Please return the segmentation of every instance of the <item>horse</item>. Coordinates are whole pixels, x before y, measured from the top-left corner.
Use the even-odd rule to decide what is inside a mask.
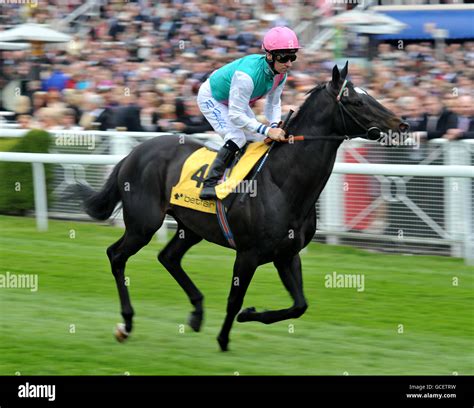
[[[236,254],[225,319],[217,339],[221,351],[228,351],[230,331],[236,316],[238,322],[258,321],[267,324],[302,316],[308,307],[303,290],[302,268],[299,252],[311,242],[316,230],[316,203],[332,172],[338,148],[345,139],[355,137],[378,139],[382,132],[407,131],[408,125],[366,93],[362,92],[346,79],[348,62],[341,71],[334,65],[331,80],[317,86],[311,91],[295,116],[288,124],[287,135],[303,135],[305,140],[292,143],[277,143],[255,180],[258,185],[258,195],[242,200],[234,199],[239,193],[232,194],[223,201],[225,206],[232,200],[227,216],[234,235]],[[204,316],[203,295],[181,266],[181,261],[186,252],[203,239],[224,247],[232,247],[224,236],[214,215],[170,204],[171,188],[177,184],[185,160],[194,152],[203,147],[202,143],[191,138],[183,140],[175,136],[164,136],[151,139],[139,145],[116,165],[102,189],[98,192],[83,184],[76,184],[74,195],[82,200],[86,214],[97,220],[106,220],[111,216],[118,203],[122,203],[125,231],[122,237],[106,250],[119,294],[123,322],[116,325],[115,337],[121,342],[126,340],[132,331],[134,314],[124,277],[126,261],[149,242],[169,213],[177,222],[177,232],[158,255],[158,261],[163,265],[185,292],[193,306],[188,322],[193,331],[200,331]],[[253,306],[242,310],[244,296],[258,266],[272,261],[284,286],[294,301],[289,308],[259,312]]]

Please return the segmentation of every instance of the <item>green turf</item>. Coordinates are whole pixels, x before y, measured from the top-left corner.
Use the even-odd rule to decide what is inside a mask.
[[[15,144],[17,144],[19,140],[18,138],[0,138],[0,152],[8,151],[12,151],[11,150]]]
[[[305,291],[310,308],[302,318],[266,326],[259,323],[235,323],[231,334],[230,353],[220,353],[215,339],[222,323],[231,276],[234,252],[203,242],[191,249],[184,261],[184,267],[205,296],[206,315],[203,330],[196,334],[187,327],[180,333],[191,307],[184,293],[155,258],[161,245],[155,240],[129,261],[126,275],[130,278],[131,299],[136,312],[134,333],[126,344],[117,344],[112,334],[115,323],[120,321],[118,297],[105,252],[106,247],[120,237],[121,229],[107,225],[50,220],[48,233],[36,232],[34,219],[0,216],[0,273],[39,274],[39,288],[36,293],[26,289],[0,288],[0,375],[71,375],[75,374],[94,375],[200,375],[341,375],[346,372],[350,375],[430,375],[473,374],[473,268],[464,266],[462,260],[443,257],[376,254],[350,248],[312,244],[302,257]],[[261,309],[287,308],[291,302],[271,264],[258,268],[243,305]],[[364,274],[366,289],[362,292],[349,288],[325,288],[325,275],[335,271],[341,274]],[[453,277],[459,278],[458,286],[453,285]],[[69,331],[74,324],[75,334]]]

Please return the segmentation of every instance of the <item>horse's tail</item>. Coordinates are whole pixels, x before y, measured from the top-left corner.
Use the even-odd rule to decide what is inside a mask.
[[[121,199],[118,185],[117,176],[123,162],[123,159],[115,167],[101,190],[97,192],[88,186],[84,184],[79,183],[74,186],[74,191],[72,195],[82,200],[85,212],[91,217],[98,220],[107,220],[112,214],[117,204]]]

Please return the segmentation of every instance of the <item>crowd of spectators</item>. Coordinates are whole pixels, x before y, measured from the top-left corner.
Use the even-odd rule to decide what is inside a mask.
[[[266,1],[258,12],[243,1],[228,0],[217,3],[176,1],[166,2],[123,2],[104,1],[97,14],[83,16],[73,27],[73,40],[66,45],[48,47],[43,57],[34,60],[28,51],[4,51],[1,69],[0,89],[12,80],[20,83],[21,92],[11,94],[9,108],[14,112],[13,119],[23,128],[39,127],[51,130],[72,129],[108,129],[120,127],[132,131],[179,131],[187,134],[212,130],[196,106],[195,97],[201,83],[213,70],[241,56],[261,52],[260,45],[264,33],[274,25],[292,25],[284,16],[291,1]],[[349,69],[351,82],[365,89],[387,107],[410,122],[412,130],[419,131],[428,139],[441,137],[449,139],[474,138],[473,84],[474,80],[474,42],[448,44],[441,56],[431,43],[399,44],[379,44],[377,56],[368,64],[351,64]],[[304,101],[306,92],[320,82],[327,81],[335,61],[334,50],[330,47],[318,51],[301,50],[289,76],[282,100],[282,112],[297,108]],[[43,23],[64,18],[83,2],[50,2],[48,7],[17,7],[2,5],[0,30],[25,21]],[[254,108],[261,115],[263,100]],[[32,77],[34,65],[40,77]]]

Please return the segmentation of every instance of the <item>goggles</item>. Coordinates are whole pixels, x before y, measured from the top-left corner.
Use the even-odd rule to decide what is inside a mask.
[[[289,61],[293,62],[297,59],[297,55],[296,54],[288,53],[274,53],[274,60],[281,63],[286,63]]]

